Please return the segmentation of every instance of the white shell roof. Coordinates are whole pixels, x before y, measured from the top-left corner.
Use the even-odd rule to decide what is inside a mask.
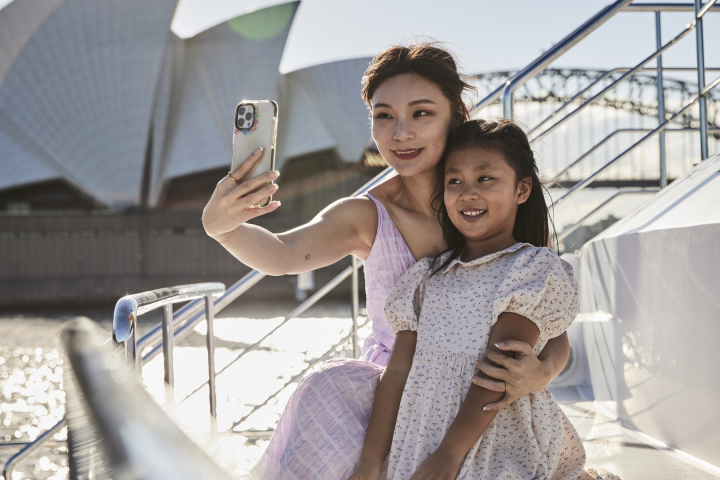
[[[53,11],[17,53],[0,86],[0,115],[5,133],[41,152],[43,161],[71,182],[102,202],[109,204],[132,204],[138,202],[150,116],[169,25],[175,6],[172,0],[145,1],[139,0],[66,0]],[[17,21],[33,19],[31,14],[20,17],[13,14],[24,2],[13,2],[0,12],[0,19],[11,13]],[[3,143],[0,148],[3,159],[8,147]]]
[[[278,68],[297,3],[278,5],[270,14],[273,31],[264,39],[265,30],[244,31],[234,18],[184,41],[169,31],[175,1],[109,0],[99,3],[94,0],[27,0],[11,3],[0,11],[0,170],[14,172],[0,181],[0,189],[60,177],[105,205],[120,207],[140,204],[145,160],[152,124],[151,167],[148,186],[150,205],[157,202],[167,180],[231,164],[232,113],[236,104],[243,99],[276,99],[279,103],[278,169],[287,158],[334,148],[345,162],[358,162],[370,135],[367,114],[360,95],[360,80],[369,59],[349,60],[314,67],[281,77]]]

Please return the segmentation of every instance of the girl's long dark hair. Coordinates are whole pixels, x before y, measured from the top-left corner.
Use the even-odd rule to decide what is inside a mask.
[[[449,135],[447,146],[439,165],[440,172],[437,189],[433,199],[433,205],[438,205],[438,217],[443,230],[443,238],[448,248],[435,258],[436,265],[441,255],[451,251],[450,257],[434,271],[439,271],[460,255],[465,246],[465,238],[451,221],[443,202],[445,165],[449,154],[455,151],[477,148],[491,149],[501,154],[515,172],[517,181],[530,177],[532,183],[531,193],[526,201],[519,205],[513,229],[513,237],[519,242],[528,243],[538,247],[550,246],[551,228],[554,233],[554,226],[543,193],[545,188],[539,178],[535,157],[525,133],[519,125],[508,119],[501,119],[496,121],[472,120],[461,125]]]

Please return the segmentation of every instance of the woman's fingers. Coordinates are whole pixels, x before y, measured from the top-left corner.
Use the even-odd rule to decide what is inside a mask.
[[[501,353],[496,352],[488,349],[485,353],[485,358],[504,368],[509,369],[512,365],[513,359],[510,357]]]
[[[477,366],[483,373],[498,380],[508,381],[510,377],[510,373],[507,369],[495,367],[486,362],[483,362]]]
[[[231,177],[227,176],[220,182],[227,188],[233,187],[237,185],[236,180],[241,180],[252,168],[258,160],[262,157],[264,150],[262,147],[258,147],[241,163],[230,172]]]
[[[242,203],[249,207],[259,206],[265,202],[267,198],[274,194],[278,190],[278,186],[275,184],[271,184],[264,187],[241,198]]]
[[[279,172],[272,169],[271,171],[265,172],[259,175],[239,184],[233,193],[237,197],[242,197],[264,185],[272,182],[279,177]]]
[[[268,213],[273,211],[277,209],[281,205],[281,201],[273,201],[265,207],[253,207],[246,209],[243,215],[243,222],[246,222],[251,219]]]
[[[249,172],[256,162],[261,158],[264,151],[263,147],[258,147],[241,163],[231,172],[233,177],[239,180],[240,179]]]
[[[505,383],[501,381],[496,381],[476,376],[472,376],[471,380],[473,384],[491,391],[500,392],[505,392]]]
[[[534,355],[533,349],[528,343],[515,340],[505,340],[507,341],[495,343],[495,346],[500,349],[504,351],[512,351],[517,352],[521,354],[528,355]]]
[[[498,411],[510,405],[514,401],[515,401],[509,393],[506,393],[500,401],[491,403],[486,405],[483,409],[485,411]]]

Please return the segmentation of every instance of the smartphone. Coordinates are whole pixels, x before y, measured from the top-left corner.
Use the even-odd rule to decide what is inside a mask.
[[[239,182],[245,181],[260,174],[275,169],[275,159],[277,128],[278,104],[272,100],[244,100],[238,104],[235,110],[232,158],[231,170],[233,170],[241,163],[258,147],[264,147],[263,156]],[[262,207],[267,206],[273,198],[269,196],[258,205]]]

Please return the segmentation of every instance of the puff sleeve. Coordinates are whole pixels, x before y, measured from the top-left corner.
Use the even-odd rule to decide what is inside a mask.
[[[388,296],[384,309],[384,315],[391,328],[394,335],[403,330],[417,331],[419,318],[423,300],[425,282],[430,273],[431,259],[426,258],[417,262],[405,272],[397,282]]]
[[[565,331],[576,317],[578,310],[578,287],[571,265],[562,259],[553,251],[548,248],[531,247],[526,249],[515,259],[498,291],[493,304],[493,324],[497,321],[498,316],[504,312],[512,312],[527,318],[537,325],[540,331],[540,341],[544,342],[560,335]]]

